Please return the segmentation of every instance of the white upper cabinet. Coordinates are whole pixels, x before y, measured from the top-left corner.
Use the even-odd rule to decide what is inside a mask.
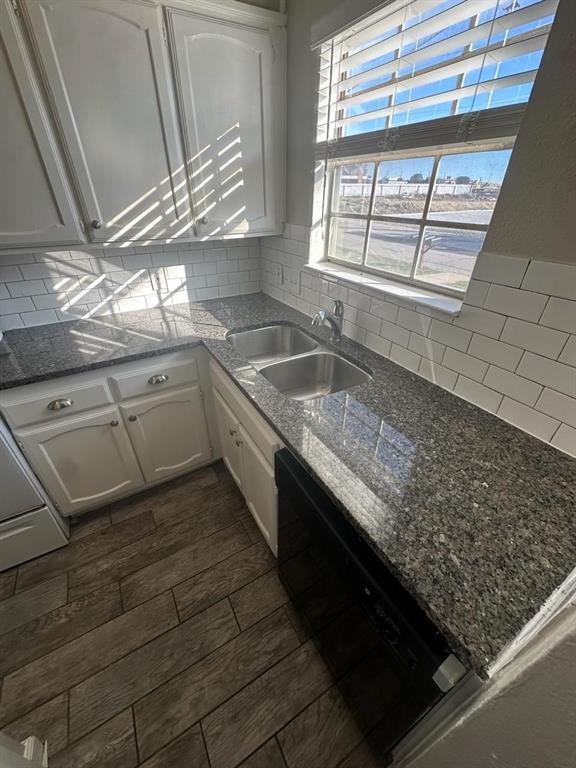
[[[55,245],[81,242],[79,223],[75,217],[46,117],[14,13],[8,0],[0,0],[0,103],[1,107],[0,176],[0,246],[33,246],[37,244]]]
[[[200,237],[218,237],[223,235],[270,234],[281,231],[283,215],[283,29],[279,27],[260,28],[250,26],[240,18],[209,18],[211,5],[204,0],[192,1],[188,4],[192,10],[166,9],[181,118],[183,138],[193,193],[193,210]]]
[[[30,30],[87,222],[90,240],[117,242],[156,238],[170,238],[189,232],[191,225],[188,194],[170,80],[167,50],[163,39],[161,9],[148,0],[21,0]]]

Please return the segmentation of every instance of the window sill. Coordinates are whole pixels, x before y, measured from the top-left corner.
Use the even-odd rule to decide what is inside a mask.
[[[391,297],[416,305],[426,307],[451,317],[456,317],[461,311],[463,300],[416,286],[361,272],[328,262],[321,262],[306,265],[305,269],[328,278],[333,278],[367,289],[376,296],[380,295],[384,298]]]

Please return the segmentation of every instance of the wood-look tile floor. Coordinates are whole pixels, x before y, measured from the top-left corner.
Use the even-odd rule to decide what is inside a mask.
[[[275,562],[227,471],[219,463],[140,495],[81,517],[72,528],[70,545],[0,574],[0,730],[19,740],[31,734],[49,742],[50,768],[235,768],[375,768],[381,764],[367,745],[311,641],[303,633],[276,574]]]

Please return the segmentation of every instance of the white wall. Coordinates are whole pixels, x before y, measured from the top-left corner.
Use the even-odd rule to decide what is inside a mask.
[[[50,323],[99,314],[108,314],[163,306],[168,307],[195,301],[260,291],[259,240],[241,239],[228,241],[106,249],[88,246],[78,247],[74,250],[2,253],[0,257],[0,330]]]
[[[507,255],[570,263],[576,265],[574,215],[576,196],[576,37],[576,1],[562,0],[549,38],[544,66],[539,71],[504,182],[485,243],[485,249]]]
[[[576,687],[576,610],[572,605],[562,620],[546,630],[533,647],[495,682],[486,686],[478,699],[448,733],[416,760],[406,763],[412,768],[574,768],[576,761],[575,695]]]

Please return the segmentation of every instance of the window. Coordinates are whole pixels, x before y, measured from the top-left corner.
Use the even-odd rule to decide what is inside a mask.
[[[327,177],[324,206],[328,221],[326,258],[359,270],[385,274],[399,280],[423,284],[443,292],[461,294],[467,287],[477,254],[481,250],[518,129],[545,46],[559,0],[397,0],[321,46],[317,157],[324,161]]]

